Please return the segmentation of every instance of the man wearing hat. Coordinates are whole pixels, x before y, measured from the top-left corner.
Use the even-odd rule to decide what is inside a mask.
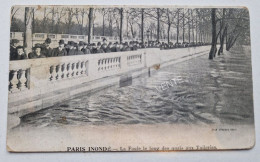
[[[105,44],[104,42],[101,47],[101,48],[104,52],[105,53],[110,53],[111,51],[107,46],[106,42]]]
[[[87,43],[85,41],[84,43],[84,47],[82,48],[82,52],[85,54],[91,54],[90,48],[89,48]]]
[[[97,47],[97,53],[106,53],[102,50],[104,49],[101,49],[101,42],[98,42]]]
[[[75,44],[72,40],[71,42],[70,40],[69,45],[68,55],[75,55],[75,53],[74,44]]]
[[[10,60],[20,60],[27,59],[27,56],[24,51],[24,47],[22,46],[17,46],[16,48],[16,52],[12,59]]]
[[[19,40],[15,39],[12,39],[10,42],[10,60],[14,60],[14,58],[16,54],[17,51],[16,48],[18,46]]]
[[[124,43],[123,51],[131,51],[131,47],[127,44],[129,43],[127,42]],[[131,46],[131,43],[130,44]]]
[[[42,52],[42,48],[43,48],[41,44],[35,44],[35,46],[33,48],[33,52],[29,53],[28,58],[29,56],[29,59],[41,58],[45,58],[46,57]]]
[[[59,43],[59,47],[58,47],[54,49],[53,50],[52,56],[56,57],[57,56],[66,56],[67,54],[67,52],[65,48],[64,49],[65,42],[64,44],[64,40],[60,40]]]
[[[91,54],[96,54],[97,52],[97,48],[96,43],[92,43],[91,46]]]
[[[42,53],[47,57],[51,57],[52,55],[52,48],[50,47],[51,41],[50,37],[49,39],[48,37],[42,45],[43,49],[42,47]]]
[[[84,42],[82,41],[80,41],[78,45],[77,44],[76,48],[77,46],[75,54],[78,55],[83,55],[84,53],[83,54],[82,50],[84,46]]]
[[[115,42],[113,47],[111,48],[111,52],[119,52],[120,50],[120,48],[118,46],[118,42]]]

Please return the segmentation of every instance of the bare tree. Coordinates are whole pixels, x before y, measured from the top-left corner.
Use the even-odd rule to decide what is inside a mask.
[[[13,21],[16,14],[19,10],[21,8],[17,7],[18,8],[12,7],[11,10],[11,21]]]
[[[56,27],[55,32],[58,33],[59,31],[60,25],[62,18],[66,16],[66,9],[64,7],[60,8],[57,7],[56,11],[57,17]]]
[[[88,43],[91,43],[92,35],[93,37],[93,32],[92,27],[94,23],[93,13],[94,11],[93,12],[94,9],[93,8],[89,8],[89,12],[88,17],[89,21],[88,26]]]
[[[72,24],[72,20],[75,15],[74,9],[72,8],[66,8],[66,13],[67,13],[65,18],[65,22],[67,27],[67,33],[70,33],[71,26]]]
[[[88,14],[88,9],[82,8],[75,8],[75,15],[77,23],[80,27],[80,32],[78,32],[82,35],[83,35],[83,31],[84,21],[85,15]]]
[[[213,59],[213,58],[215,54],[217,49],[216,48],[217,41],[216,26],[216,22],[217,24],[216,19],[216,10],[214,7],[212,10],[211,8],[211,12],[212,28],[212,40],[211,49],[209,55],[209,59]]]
[[[43,15],[42,26],[45,34],[47,31],[47,25],[46,27],[47,23],[46,25],[48,18],[49,14],[51,14],[51,10],[50,12],[49,8],[45,7],[43,10]]]
[[[109,10],[105,8],[102,8],[97,10],[101,13],[102,17],[102,35],[105,36],[105,16],[108,14]]]
[[[26,51],[28,54],[31,51],[32,47],[32,22],[33,8],[31,7],[25,7],[25,9],[24,21],[25,27],[24,40],[23,44]]]

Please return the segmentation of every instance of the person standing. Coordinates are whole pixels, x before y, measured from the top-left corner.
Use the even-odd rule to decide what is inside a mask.
[[[84,42],[80,41],[78,45],[76,47],[76,52],[75,50],[76,55],[83,55],[84,53],[83,54],[82,50],[84,46]]]
[[[60,40],[59,42],[59,46],[57,48],[53,49],[52,55],[53,57],[60,56],[67,56],[67,52],[64,46],[65,45],[64,40]]]
[[[15,39],[12,39],[10,42],[10,58],[8,59],[13,60],[14,60],[15,54],[16,56],[17,51],[16,47],[18,46],[19,40]]]
[[[46,58],[46,57],[42,52],[42,48],[43,48],[41,44],[35,44],[34,48],[33,46],[33,50],[30,54],[29,52],[28,58],[29,56],[29,59],[42,58]]]
[[[97,47],[97,52],[95,53],[104,53],[103,49],[101,49],[101,44],[102,43],[98,42]]]
[[[22,46],[17,46],[16,48],[16,52],[13,58],[11,59],[14,60],[23,60],[28,58],[24,51],[24,47]]]
[[[48,37],[42,45],[43,49],[42,47],[42,53],[47,57],[52,57],[52,48],[50,47],[51,41],[50,37],[49,39]]]
[[[83,53],[86,54],[91,54],[90,50],[87,43],[85,42],[84,41],[84,46],[82,50]]]
[[[74,43],[75,42],[71,41],[70,40],[69,45],[68,55],[75,55]]]

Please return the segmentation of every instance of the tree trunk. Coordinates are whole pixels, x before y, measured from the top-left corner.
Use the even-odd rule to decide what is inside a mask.
[[[183,20],[183,27],[182,25],[183,29],[183,42],[185,42],[185,19],[184,15],[185,17],[184,8],[183,11],[183,18],[182,16]]]
[[[170,30],[171,24],[169,22],[167,32],[167,39],[169,40],[167,40],[169,45],[170,41]]]
[[[189,44],[190,42],[190,10],[188,10],[188,32]]]
[[[27,54],[30,52],[31,52],[33,44],[32,43],[32,19],[33,9],[30,7],[25,7],[25,14],[24,19],[25,27],[24,40],[23,44]]]
[[[159,42],[160,38],[160,10],[161,9],[157,8],[157,42]]]
[[[220,37],[220,47],[218,53],[218,55],[223,54],[224,44],[224,42],[226,34],[227,27],[225,27],[223,33]]]
[[[84,17],[84,14],[82,14],[82,20],[81,25],[82,23],[81,28],[81,35],[85,34],[83,32]]]
[[[88,31],[88,43],[91,43],[92,38],[93,34],[93,32],[92,27],[94,23],[93,22],[93,8],[90,8],[89,11],[89,16],[88,14],[89,18]]]
[[[141,12],[141,40],[143,44],[144,42],[144,10],[142,7]]]
[[[103,15],[103,31],[102,35],[105,36],[105,27],[104,16],[106,15]]]
[[[191,13],[192,23],[191,21],[192,25],[192,37],[193,39],[192,39],[194,43],[194,26],[193,21],[194,21],[193,18],[193,11],[191,9]]]
[[[218,51],[218,55],[223,54],[224,43],[226,31],[227,29],[227,25],[225,23],[225,13],[226,9],[224,7],[223,11],[223,15],[222,20],[220,24],[220,47]],[[224,30],[221,29],[225,26]]]
[[[177,30],[177,43],[179,43],[179,12],[178,10],[177,17],[177,26],[176,24]]]
[[[211,12],[212,26],[212,38],[211,49],[209,55],[209,59],[213,59],[214,55],[215,55],[216,47],[216,40],[217,42],[216,35],[216,10],[214,7],[212,10],[211,8]]]
[[[120,31],[119,35],[120,39],[120,43],[122,43],[123,39],[123,8],[121,8],[120,11]]]
[[[197,23],[198,25],[197,20],[197,15],[196,18],[196,45],[198,41],[198,35],[197,37],[198,33],[198,27]]]
[[[55,8],[53,6],[52,11],[52,31],[50,32],[54,33],[54,32],[55,28],[54,30],[55,26],[54,28],[55,18]]]
[[[35,33],[35,11],[33,7],[32,12],[32,33]]]

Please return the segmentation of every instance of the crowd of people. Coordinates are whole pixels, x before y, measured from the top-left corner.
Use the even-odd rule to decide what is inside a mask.
[[[88,54],[107,53],[114,52],[129,51],[133,51],[138,50],[139,46],[138,42],[134,41],[122,43],[114,42],[116,43],[107,43],[106,39],[105,38],[101,44],[101,42],[88,44],[88,43],[81,41],[77,42],[69,41],[66,45],[63,39],[58,42],[59,46],[55,48],[51,48],[50,44],[52,43],[51,39],[47,38],[43,44],[37,44],[32,48],[32,52],[31,52],[27,54],[26,53],[23,46],[18,46],[16,45],[20,42],[16,39],[12,39],[11,41],[10,50],[10,60],[16,60],[31,59],[40,58],[53,57],[62,56],[81,55]]]
[[[187,42],[173,44],[172,42],[168,43],[169,44],[162,42],[162,43],[155,41],[149,41],[144,43],[140,43],[137,41],[133,41],[122,43],[114,42],[116,43],[106,42],[108,41],[104,38],[102,42],[94,43],[90,44],[82,41],[77,42],[69,41],[66,45],[64,40],[59,40],[58,47],[54,48],[50,46],[52,42],[50,38],[47,38],[43,44],[37,44],[33,47],[31,52],[27,54],[23,46],[17,46],[20,40],[14,39],[11,40],[10,49],[10,60],[15,60],[32,59],[39,58],[54,57],[63,56],[80,55],[89,54],[106,53],[115,52],[130,51],[134,51],[141,48],[154,48],[167,49],[180,48],[196,46],[205,44],[186,43]]]

